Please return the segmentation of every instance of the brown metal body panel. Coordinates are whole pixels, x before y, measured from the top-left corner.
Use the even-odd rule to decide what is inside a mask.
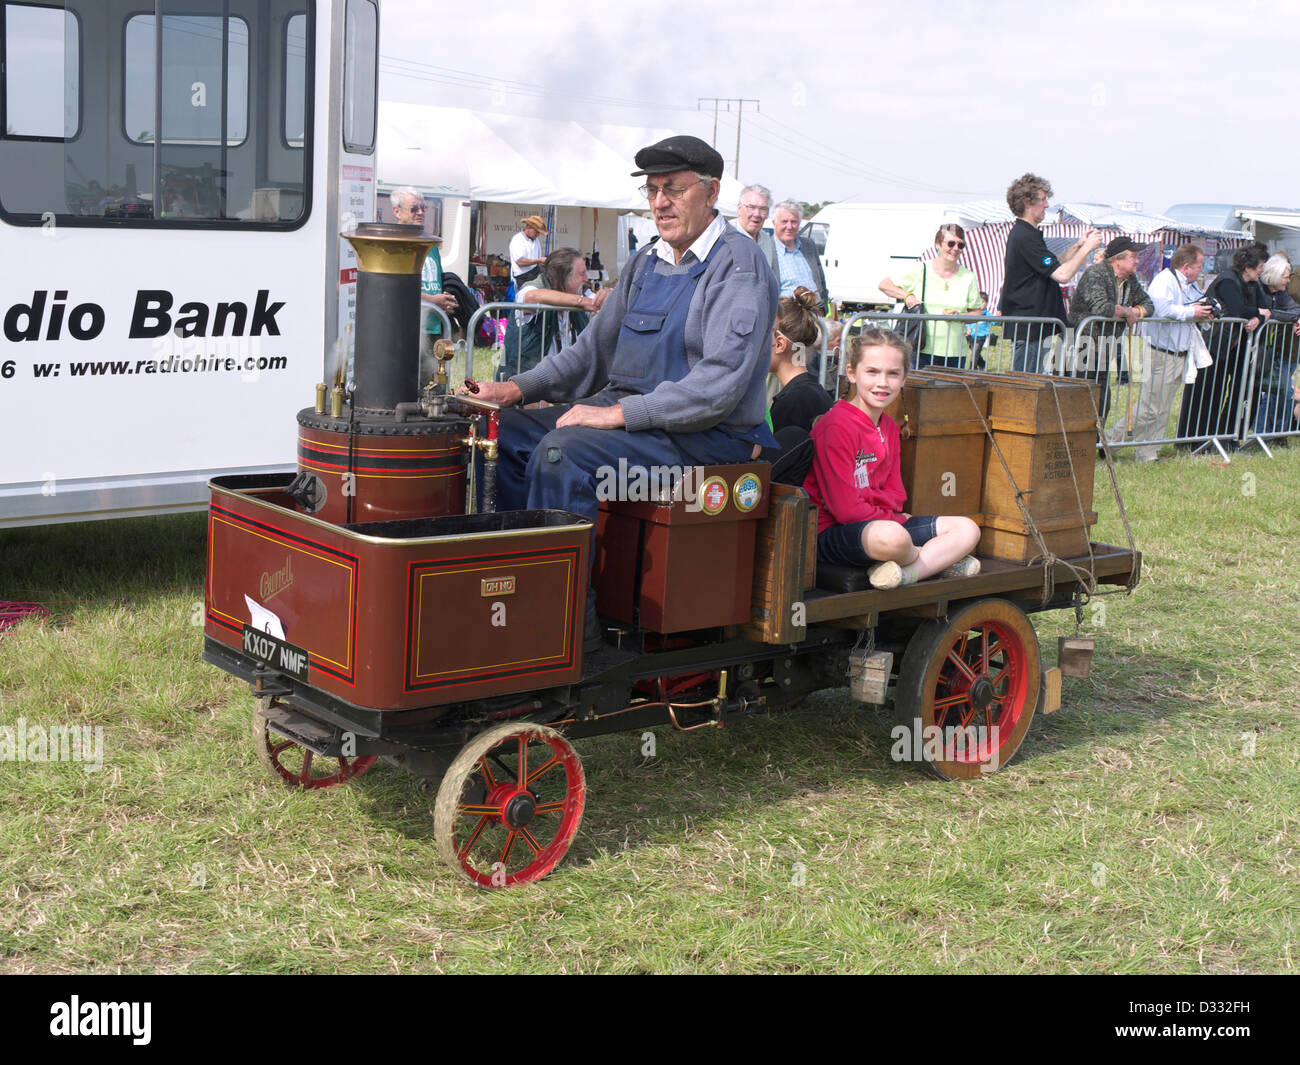
[[[458,427],[442,431],[393,424],[389,434],[359,433],[350,439],[349,433],[299,424],[298,469],[317,475],[325,489],[325,502],[313,516],[334,524],[392,520],[460,514],[464,511],[466,488],[465,432]],[[353,506],[349,518],[349,492]]]
[[[671,500],[602,500],[601,507],[613,513],[625,514],[659,524],[681,525],[688,524],[712,524],[722,521],[755,520],[766,517],[769,497],[770,464],[764,462],[695,467],[688,481],[678,485]],[[752,478],[751,490],[743,493],[739,490],[748,478]]]
[[[602,508],[598,513],[596,544],[592,580],[597,593],[597,609],[601,616],[628,624],[634,624],[635,620],[641,520],[629,515],[612,513]]]
[[[677,525],[647,523],[641,561],[640,621],[643,627],[662,634],[720,625],[741,624],[749,620],[756,522],[735,520],[706,524],[685,523]]]
[[[767,462],[696,467],[687,484],[679,484],[671,501],[611,500],[600,502],[605,520],[602,531],[611,541],[597,548],[598,567],[594,576],[600,613],[662,634],[723,625],[740,625],[749,621],[757,524],[768,515],[770,466]],[[628,602],[629,574],[634,588],[631,607]]]
[[[280,618],[286,640],[310,654],[309,682],[320,690],[361,708],[384,710],[412,709],[573,683],[580,679],[590,522],[560,512],[525,512],[391,522],[381,526],[336,527],[296,511],[288,498],[275,489],[230,489],[212,481],[207,560],[205,634],[238,650],[251,613],[246,596]]]

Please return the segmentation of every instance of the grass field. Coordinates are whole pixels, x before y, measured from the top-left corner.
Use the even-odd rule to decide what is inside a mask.
[[[1296,967],[1300,871],[1300,657],[1297,653],[1300,447],[1275,458],[1175,459],[1140,467],[1122,460],[1118,471],[1145,570],[1136,593],[1099,599],[1084,615],[1098,648],[1090,680],[1066,680],[1063,711],[1035,722],[1019,758],[999,774],[974,784],[944,783],[889,760],[889,715],[850,702],[844,689],[815,695],[799,712],[688,734],[658,733],[656,757],[643,759],[639,733],[581,742],[589,790],[586,820],[568,859],[542,884],[497,895],[468,888],[437,862],[430,797],[386,764],[346,787],[313,794],[291,792],[262,774],[246,736],[251,703],[242,685],[199,660],[204,516],[196,515],[0,532],[0,599],[43,602],[51,614],[0,633],[0,725],[92,725],[103,728],[103,765],[0,761],[0,971],[259,972],[832,972],[1278,972]],[[1035,616],[1046,660],[1053,662],[1055,637],[1073,632],[1072,614]],[[1123,532],[1098,480],[1099,539],[1121,544]]]

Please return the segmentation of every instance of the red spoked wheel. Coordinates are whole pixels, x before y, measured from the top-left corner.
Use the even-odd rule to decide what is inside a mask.
[[[913,635],[905,653],[896,690],[895,706],[908,743],[905,750],[906,760],[919,760],[944,779],[973,779],[998,771],[1018,752],[1032,720],[1040,695],[1041,663],[1037,638],[1030,620],[1014,603],[999,599],[985,599],[964,605],[946,619],[927,621]]]
[[[319,755],[295,742],[272,732],[260,705],[252,712],[251,729],[254,750],[259,763],[270,773],[281,780],[286,786],[311,789],[337,787],[361,775],[371,768],[377,760],[376,756],[348,757],[344,756],[332,757]]]
[[[585,778],[577,754],[563,736],[548,727],[532,724],[505,724],[489,730],[474,739],[458,754],[442,780],[435,805],[435,835],[440,855],[449,866],[471,882],[484,888],[505,888],[533,882],[548,874],[565,855],[580,825],[585,803]]]

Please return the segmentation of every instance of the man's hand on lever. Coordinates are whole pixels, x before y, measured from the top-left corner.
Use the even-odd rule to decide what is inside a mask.
[[[521,402],[522,394],[517,385],[510,381],[502,382],[487,381],[483,382],[473,382],[474,387],[462,386],[461,394],[473,394],[476,398],[497,404],[502,408],[513,406]]]

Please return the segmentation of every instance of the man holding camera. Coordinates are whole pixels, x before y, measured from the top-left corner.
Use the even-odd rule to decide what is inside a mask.
[[[1134,440],[1160,439],[1167,436],[1174,397],[1184,376],[1196,326],[1159,323],[1146,327],[1146,360],[1132,433]],[[1213,313],[1196,283],[1202,271],[1204,255],[1201,246],[1186,243],[1175,251],[1169,267],[1157,274],[1148,290],[1156,318],[1171,318],[1190,323],[1209,319]],[[1153,462],[1158,456],[1158,445],[1147,445],[1136,448],[1136,461]],[[1115,444],[1124,438],[1126,427],[1120,423],[1109,432],[1108,441]]]

